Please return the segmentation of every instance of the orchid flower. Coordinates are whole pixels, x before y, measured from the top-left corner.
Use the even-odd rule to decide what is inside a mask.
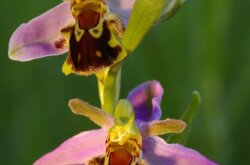
[[[111,66],[123,60],[129,52],[133,51],[146,33],[157,20],[165,20],[171,17],[185,0],[159,0],[155,1],[149,0],[106,0],[78,0],[65,0],[65,1],[41,15],[18,27],[11,37],[9,44],[9,58],[13,60],[22,61],[28,61],[49,56],[54,56],[69,52],[68,56],[63,65],[62,70],[65,75],[72,73],[80,75],[87,75],[96,74],[100,79],[104,77]]]
[[[141,165],[213,165],[217,164],[208,159],[196,151],[177,144],[168,144],[161,138],[157,135],[162,135],[168,133],[181,133],[184,129],[186,125],[183,121],[171,119],[160,120],[161,114],[160,104],[163,93],[163,89],[157,81],[150,81],[140,85],[129,93],[127,100],[120,100],[116,106],[116,110],[113,116],[102,110],[78,99],[73,99],[69,101],[69,106],[74,113],[86,116],[102,128],[83,132],[67,140],[53,151],[45,155],[36,161],[34,165],[59,165],[74,164],[101,165],[105,164],[116,165],[120,164],[125,165],[130,165],[134,164]]]

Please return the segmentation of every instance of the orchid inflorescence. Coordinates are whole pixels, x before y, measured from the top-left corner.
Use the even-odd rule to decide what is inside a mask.
[[[163,93],[163,89],[158,81],[148,81],[138,86],[129,93],[126,99],[119,99],[119,95],[121,76],[121,65],[128,55],[132,54],[143,38],[151,28],[172,17],[175,13],[186,0],[67,0],[65,1],[41,15],[18,27],[11,37],[9,44],[9,58],[13,60],[22,61],[28,61],[48,56],[53,56],[62,54],[68,52],[68,55],[63,65],[62,70],[65,75],[74,74],[87,76],[95,74],[98,81],[99,96],[101,104],[101,108],[93,106],[79,99],[70,99],[69,106],[73,113],[87,117],[95,123],[100,126],[100,129],[85,131],[67,140],[54,150],[38,159],[35,163],[37,165],[64,165],[68,164],[107,165],[200,165],[216,164],[196,151],[185,147],[179,144],[167,144],[159,135],[174,133],[183,137],[186,136],[185,129],[190,122],[168,118],[160,121],[162,112],[160,105]],[[193,102],[198,105],[200,98],[198,93],[194,91],[193,98]],[[187,114],[192,117],[194,111],[188,108],[184,115]]]

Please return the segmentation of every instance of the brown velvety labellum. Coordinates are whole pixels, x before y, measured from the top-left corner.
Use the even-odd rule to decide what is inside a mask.
[[[112,165],[130,165],[132,162],[132,158],[133,158],[131,154],[130,155],[127,151],[121,150],[117,150],[117,151],[110,153],[110,157],[109,164]]]
[[[88,10],[90,11],[85,11],[79,14],[78,17],[79,27],[82,29],[87,29],[95,27],[98,25],[100,16],[100,13],[94,11]]]
[[[120,46],[118,45],[114,47],[109,46],[108,42],[111,38],[111,33],[107,25],[107,22],[103,22],[103,31],[100,37],[98,38],[94,38],[86,29],[85,31],[81,38],[79,42],[77,42],[74,32],[74,28],[73,27],[70,39],[70,48],[68,60],[69,63],[73,63],[74,68],[76,71],[80,71],[85,72],[96,70],[112,65],[117,58],[117,57],[122,50]]]

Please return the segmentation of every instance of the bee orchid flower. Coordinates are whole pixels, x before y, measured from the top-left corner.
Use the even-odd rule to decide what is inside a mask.
[[[83,132],[67,140],[53,151],[45,155],[36,161],[34,165],[63,165],[67,164],[108,165],[116,165],[120,164],[125,165],[131,165],[133,164],[142,165],[217,165],[195,150],[187,148],[178,144],[168,144],[161,138],[158,136],[168,133],[181,133],[185,127],[184,121],[171,119],[160,120],[161,114],[160,102],[163,94],[163,90],[160,84],[156,81],[150,81],[140,85],[129,93],[128,100],[120,100],[116,106],[116,110],[113,116],[102,110],[78,99],[74,99],[70,100],[69,105],[72,111],[76,114],[84,115],[89,118],[102,128]]]
[[[10,59],[18,61],[28,61],[45,57],[59,55],[68,52],[68,56],[63,65],[62,70],[65,75],[72,73],[80,75],[92,75],[90,74],[103,75],[100,73],[107,73],[108,69],[111,66],[121,61],[126,57],[129,50],[121,44],[121,41],[124,36],[127,36],[124,45],[133,45],[133,43],[137,44],[144,34],[145,33],[143,29],[145,27],[143,23],[148,23],[150,27],[152,22],[154,22],[154,19],[158,19],[158,15],[146,19],[142,19],[134,11],[135,18],[131,22],[131,28],[125,33],[134,4],[138,1],[137,9],[141,7],[140,3],[149,4],[153,7],[145,6],[146,10],[152,11],[151,15],[155,14],[154,6],[160,6],[155,10],[162,10],[161,5],[165,6],[165,10],[158,12],[162,14],[160,18],[165,18],[175,11],[177,6],[183,3],[183,0],[169,0],[167,4],[165,0],[154,1],[144,0],[106,0],[79,0],[65,0],[65,1],[41,15],[24,24],[20,25],[12,35],[10,39],[8,55]],[[135,20],[141,20],[139,25]],[[137,28],[139,32],[135,32]],[[160,5],[153,5],[156,3]]]

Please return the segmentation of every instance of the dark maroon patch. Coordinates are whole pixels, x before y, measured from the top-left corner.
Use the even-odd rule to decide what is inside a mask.
[[[132,158],[133,158],[131,154],[130,155],[127,151],[121,150],[117,150],[117,151],[110,153],[110,156],[109,165],[130,165],[132,162]]]
[[[79,27],[82,29],[87,29],[95,27],[98,25],[100,16],[100,13],[94,11],[88,10],[86,11],[85,11],[79,14],[78,17]]]
[[[64,49],[66,42],[66,40],[65,39],[61,39],[57,41],[55,41],[55,47],[58,49]]]
[[[100,157],[96,157],[92,159],[87,162],[87,165],[103,165],[104,163],[105,158],[102,156],[98,156]]]
[[[70,49],[68,58],[68,62],[70,63],[72,62],[75,70],[78,71],[86,72],[100,69],[100,68],[109,66],[113,64],[113,63],[117,58],[117,57],[122,50],[120,46],[118,45],[114,47],[109,47],[108,42],[111,38],[111,34],[109,28],[108,30],[107,22],[104,22],[103,27],[103,31],[102,35],[98,38],[94,38],[86,29],[82,37],[78,43],[76,39],[74,32],[74,28],[73,27],[70,39]]]

